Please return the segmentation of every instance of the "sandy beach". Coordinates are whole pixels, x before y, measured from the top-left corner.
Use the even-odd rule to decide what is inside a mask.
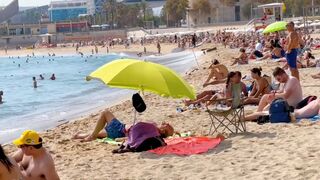
[[[93,128],[99,116],[99,111],[85,117],[62,125],[42,133],[44,140],[44,146],[49,149],[53,156],[59,176],[63,180],[126,179],[320,179],[320,147],[319,140],[320,122],[312,123],[305,120],[297,124],[270,124],[258,125],[254,123],[247,123],[247,133],[236,135],[226,135],[227,139],[222,142],[218,147],[204,154],[188,156],[158,156],[147,152],[141,153],[130,153],[115,155],[110,152],[118,147],[116,146],[97,142],[81,143],[75,140],[71,140],[72,135],[79,131],[90,132]],[[144,98],[148,108],[146,112],[138,116],[138,120],[160,123],[164,121],[171,123],[178,132],[190,132],[196,135],[203,135],[208,133],[210,123],[208,114],[204,110],[190,110],[180,113],[176,113],[176,107],[181,105],[181,100],[168,99],[147,93]],[[231,57],[237,55],[238,49],[234,50],[217,45],[217,50],[204,55],[198,60],[200,64],[199,70],[188,73],[184,76],[187,81],[194,86],[197,92],[203,91],[202,85],[209,72],[208,67],[214,57],[227,66],[231,64]],[[320,96],[320,81],[313,80],[309,75],[320,71],[315,68],[309,69],[300,69],[304,96],[311,95]],[[131,101],[127,100],[119,104],[108,108],[121,120],[130,125],[133,121],[133,110]],[[236,70],[241,71],[243,75],[250,74],[250,69],[254,67],[262,67],[263,73],[271,76],[272,69],[280,64],[268,61],[258,62],[251,62],[247,65],[229,67],[229,71]],[[46,54],[54,51],[57,55],[75,53],[75,48],[54,48],[53,51],[47,49],[36,50],[34,54]],[[139,52],[143,51],[142,47],[138,45],[124,50],[122,45],[109,52],[120,52],[124,51]],[[32,54],[31,50],[14,51],[8,51],[8,56]],[[176,46],[163,43],[162,50],[163,54],[170,53]],[[12,145],[8,145],[4,148],[10,153],[14,152],[17,148]],[[147,45],[148,51],[156,52],[156,45]],[[91,53],[91,47],[80,48],[83,53]],[[208,89],[221,89],[223,85],[218,85],[205,88]],[[213,47],[213,44],[206,44],[199,48]],[[253,108],[245,108],[246,112],[250,112]],[[316,51],[314,56],[318,57],[320,53]],[[0,56],[4,56],[4,52],[0,51]],[[99,52],[107,51],[104,49]]]

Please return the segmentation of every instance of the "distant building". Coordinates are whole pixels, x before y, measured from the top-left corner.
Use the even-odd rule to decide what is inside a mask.
[[[43,6],[37,7],[25,9],[23,10],[20,6],[20,12],[10,18],[10,23],[13,24],[35,24],[41,22],[49,22],[48,11],[48,5]],[[47,17],[47,19],[44,19],[44,17]]]
[[[9,19],[13,16],[17,14],[19,11],[19,4],[18,0],[13,0],[10,4],[0,10],[0,23],[1,23],[8,20]]]
[[[51,22],[55,22],[68,21],[78,18],[80,14],[87,14],[87,0],[67,0],[65,1],[53,1],[50,3],[48,11],[49,11],[49,17]]]
[[[150,8],[154,8],[162,6],[165,4],[166,0],[124,0],[121,2],[124,2],[126,4],[134,4],[139,3],[146,2]]]
[[[104,4],[109,0],[87,0],[87,12],[89,15],[93,15],[98,13],[102,13],[103,12],[103,8]]]
[[[190,25],[193,26],[203,25],[215,23],[229,22],[242,21],[249,20],[243,16],[242,10],[244,6],[248,1],[246,0],[235,0],[233,4],[231,5],[225,5],[220,1],[222,0],[209,0],[210,5],[210,12],[205,13],[200,10],[194,8],[194,4],[197,3],[197,0],[189,0],[189,5],[190,9],[188,11],[187,20]]]

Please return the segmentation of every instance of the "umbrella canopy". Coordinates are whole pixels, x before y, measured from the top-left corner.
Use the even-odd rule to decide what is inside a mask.
[[[193,88],[186,82],[174,71],[162,65],[150,62],[143,61],[139,60],[129,59],[118,59],[120,60],[115,60],[102,66],[88,76],[86,80],[97,79],[109,86],[118,88],[131,89],[143,91],[148,91],[165,97],[180,98],[187,97],[191,99],[195,99],[195,94]]]
[[[283,21],[278,21],[280,22],[276,22],[271,24],[267,26],[263,32],[263,34],[276,32],[277,31],[281,31],[286,30],[286,28],[287,22]]]

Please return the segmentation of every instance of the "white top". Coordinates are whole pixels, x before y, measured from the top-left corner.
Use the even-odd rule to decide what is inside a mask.
[[[255,49],[258,51],[262,52],[263,50],[263,45],[261,43],[257,43],[255,46]]]

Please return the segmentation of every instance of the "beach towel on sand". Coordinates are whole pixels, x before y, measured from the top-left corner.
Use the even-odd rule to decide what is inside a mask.
[[[210,149],[214,148],[218,145],[219,145],[222,140],[221,138],[198,137],[197,137],[179,137],[181,138],[176,138],[166,139],[167,146],[160,147],[156,149],[148,151],[159,155],[171,154],[180,155],[189,155],[205,153],[206,152]]]

